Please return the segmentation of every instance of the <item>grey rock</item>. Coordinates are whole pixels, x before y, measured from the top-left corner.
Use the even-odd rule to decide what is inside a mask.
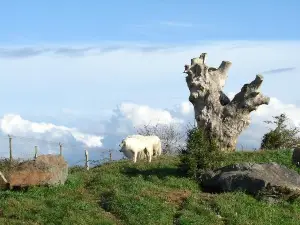
[[[224,192],[243,191],[260,199],[277,199],[292,200],[300,196],[300,176],[297,172],[277,163],[241,163],[227,166],[211,171],[204,172],[199,178],[203,191],[215,193]]]
[[[246,84],[242,87],[240,92],[236,94],[232,101],[222,91],[227,77],[227,73],[232,63],[224,60],[218,68],[209,67],[205,63],[206,53],[202,53],[200,57],[191,59],[191,65],[185,65],[185,69],[183,73],[187,73],[186,82],[190,92],[189,101],[194,105],[195,118],[197,122],[197,126],[205,129],[211,137],[217,138],[220,143],[220,149],[223,151],[235,151],[237,140],[242,131],[248,127],[250,123],[250,113],[258,108],[258,106],[269,103],[270,98],[262,95],[259,90],[264,78],[260,74],[251,82]]]

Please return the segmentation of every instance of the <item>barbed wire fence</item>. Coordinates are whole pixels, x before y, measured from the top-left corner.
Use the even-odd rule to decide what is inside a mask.
[[[26,161],[27,160],[34,160],[40,155],[48,154],[64,156],[69,165],[74,166],[86,167],[87,170],[92,166],[100,165],[100,164],[113,161],[116,157],[117,151],[116,149],[110,149],[92,148],[79,144],[74,144],[58,142],[36,138],[30,137],[26,137],[11,135],[5,136],[0,136],[0,161],[8,161],[9,163]]]

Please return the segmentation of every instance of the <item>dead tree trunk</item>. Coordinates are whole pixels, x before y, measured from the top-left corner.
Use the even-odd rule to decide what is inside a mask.
[[[263,81],[263,77],[259,75],[250,83],[245,84],[242,88],[240,92],[236,94],[232,101],[222,92],[227,77],[227,73],[232,63],[228,61],[222,61],[221,65],[217,68],[209,67],[205,64],[206,53],[202,53],[199,58],[195,58],[191,59],[191,65],[185,65],[184,73],[187,74],[186,79],[187,85],[190,91],[189,101],[193,104],[197,126],[205,129],[208,133],[210,137],[214,137],[218,140],[222,151],[235,151],[237,139],[243,130],[249,126],[250,122],[250,113],[258,108],[258,106],[269,103],[270,98],[265,96],[260,93],[259,89]]]

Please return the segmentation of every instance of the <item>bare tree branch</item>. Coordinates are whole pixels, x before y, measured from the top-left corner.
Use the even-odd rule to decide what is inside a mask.
[[[162,143],[162,149],[164,154],[168,154],[177,153],[184,145],[186,133],[182,128],[182,126],[175,124],[159,124],[153,125],[147,124],[149,125],[144,125],[140,127],[136,128],[138,134],[143,135],[149,136],[150,135],[155,135],[159,137],[161,139]]]

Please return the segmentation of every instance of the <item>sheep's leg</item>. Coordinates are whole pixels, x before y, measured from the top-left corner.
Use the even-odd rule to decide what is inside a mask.
[[[155,148],[153,151],[153,157],[157,158],[155,157],[157,157],[157,152]]]
[[[134,152],[134,158],[133,162],[136,163],[137,159],[137,152]]]
[[[150,163],[152,159],[152,155],[150,154],[149,150],[145,148],[145,150],[147,153],[148,162]]]
[[[146,157],[147,161],[149,161],[149,156],[147,148],[144,148],[143,152]]]
[[[144,150],[143,151],[145,155],[148,162],[149,162],[150,156],[149,158],[149,153],[147,149],[148,148],[144,148]]]

